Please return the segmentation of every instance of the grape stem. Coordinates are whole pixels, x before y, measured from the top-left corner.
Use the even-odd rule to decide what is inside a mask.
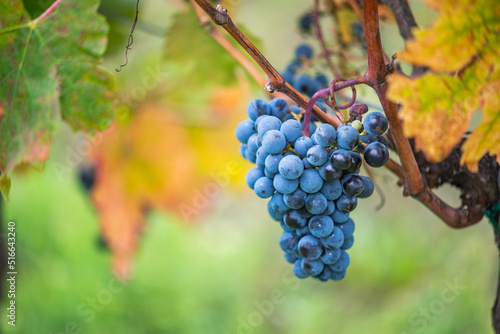
[[[323,36],[322,31],[319,20],[319,0],[315,0],[314,5],[313,19],[316,36],[320,43],[323,50],[323,54],[327,63],[327,64],[331,71],[334,77],[341,77],[340,73],[333,63],[330,56],[330,51],[327,47]]]
[[[247,52],[267,75],[268,81],[264,88],[270,92],[278,91],[284,93],[296,103],[305,109],[308,104],[308,100],[287,82],[283,78],[255,46],[241,31],[233,22],[225,9],[218,5],[216,9],[206,0],[194,0],[199,7],[210,17],[215,24],[224,28]],[[323,112],[319,107],[315,106],[312,111],[316,118],[323,122],[328,123],[336,127],[341,123],[336,118]]]
[[[339,109],[346,109],[350,107],[355,102],[356,98],[356,91],[354,86],[360,84],[366,84],[366,78],[362,76],[358,78],[347,80],[341,78],[333,80],[330,87],[317,91],[312,97],[309,102],[305,110],[304,122],[303,127],[303,136],[310,137],[310,126],[311,114],[316,102],[319,98],[323,99],[327,105],[333,108],[337,111]],[[341,106],[337,106],[335,99],[334,92],[335,92],[348,87],[352,87],[353,93],[351,100],[347,105]],[[339,124],[344,124],[345,122],[341,114],[337,113],[336,114]],[[333,102],[328,101],[329,96]],[[338,81],[342,81],[342,82],[337,84]],[[335,126],[336,128],[339,126]]]
[[[409,141],[404,134],[401,121],[398,117],[398,106],[393,102],[388,100],[386,96],[388,86],[385,79],[390,72],[385,59],[381,43],[378,14],[377,0],[363,0],[364,28],[367,46],[368,60],[368,67],[365,73],[367,84],[371,86],[377,94],[383,108],[386,114],[394,141],[396,150],[400,158],[405,182],[403,195],[407,196],[409,195],[418,200],[427,207],[449,226],[455,228],[459,228],[469,226],[478,222],[483,216],[483,212],[479,209],[463,205],[458,208],[453,208],[436,196],[425,183],[421,174]]]
[[[33,21],[34,24],[36,24],[44,20],[56,10],[60,4],[62,0],[56,0],[49,8]]]
[[[193,7],[200,23],[201,27],[207,27],[209,32],[210,36],[232,56],[238,63],[244,67],[244,68],[257,83],[262,86],[266,85],[267,81],[265,77],[245,55],[241,52],[231,43],[212,25],[210,20],[202,9],[198,6],[194,0],[190,0],[191,4]],[[267,91],[265,91],[270,95],[273,94]]]

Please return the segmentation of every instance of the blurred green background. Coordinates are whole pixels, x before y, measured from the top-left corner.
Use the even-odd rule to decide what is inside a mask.
[[[272,333],[302,334],[321,332],[334,333],[492,333],[490,311],[495,295],[498,259],[490,225],[486,221],[461,231],[452,231],[415,201],[401,197],[401,189],[395,186],[396,179],[384,171],[378,173],[377,179],[387,199],[385,206],[377,213],[378,195],[362,201],[351,217],[357,222],[354,247],[350,251],[351,263],[344,281],[323,283],[311,279],[299,280],[292,277],[291,266],[284,259],[278,244],[281,229],[267,214],[266,201],[259,199],[249,190],[223,189],[210,210],[197,223],[186,225],[176,217],[164,212],[151,212],[135,258],[135,276],[127,283],[117,281],[109,270],[109,253],[99,245],[99,230],[96,211],[79,183],[76,169],[61,180],[50,168],[43,172],[22,173],[14,177],[10,200],[5,206],[4,218],[16,222],[17,275],[16,290],[16,327],[8,326],[5,316],[0,324],[4,333],[177,333],[181,334]],[[289,60],[294,48],[303,38],[296,31],[296,18],[311,5],[306,1],[241,1],[235,20],[244,24],[254,36],[261,36],[261,45],[268,59],[282,69]],[[145,64],[154,64],[159,61],[164,40],[162,31],[171,24],[172,14],[182,5],[181,1],[151,1],[141,3],[141,15],[133,49],[123,75],[117,75],[118,87],[126,87]],[[115,16],[110,44],[115,50],[109,52],[105,65],[111,71],[121,63],[130,23],[120,12],[130,15],[134,1],[124,1],[119,5],[106,1],[109,17]],[[80,137],[63,125],[55,138],[55,145],[47,165],[64,159],[67,145],[75,145]],[[385,48],[391,53],[403,46],[392,24],[383,27]],[[421,24],[428,24],[431,17],[420,2],[414,2]],[[440,194],[452,200],[456,195],[452,189],[443,189]],[[241,160],[245,170],[251,166]],[[8,307],[4,299],[2,308]]]

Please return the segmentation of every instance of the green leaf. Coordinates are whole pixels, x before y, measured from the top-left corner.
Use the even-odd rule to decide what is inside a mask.
[[[98,65],[106,47],[108,29],[104,18],[97,14],[98,0],[79,1],[75,0],[62,0],[54,12],[45,17],[32,20],[24,8],[21,0],[4,0],[0,5],[0,12],[10,14],[0,16],[0,111],[0,169],[5,175],[21,162],[41,163],[47,158],[54,130],[61,118],[71,125],[74,130],[85,130],[91,132],[103,130],[108,126],[113,116],[113,103],[114,97],[112,76]]]
[[[165,57],[168,62],[173,62],[182,69],[186,69],[183,74],[183,83],[187,88],[210,86],[230,85],[235,83],[236,79],[234,69],[239,65],[226,51],[211,38],[207,30],[202,28],[192,8],[185,12],[176,14],[167,36],[167,42],[165,48]]]
[[[0,191],[3,196],[7,201],[8,199],[8,195],[10,191],[11,183],[10,176],[9,178],[6,174],[2,174],[0,177]]]

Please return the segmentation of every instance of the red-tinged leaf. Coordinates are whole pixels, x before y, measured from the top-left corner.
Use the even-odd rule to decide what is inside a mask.
[[[98,0],[81,1],[73,0],[62,0],[54,12],[37,19],[31,19],[25,10],[21,0],[5,0],[0,3],[0,12],[9,14],[0,16],[0,111],[0,171],[6,175],[19,164],[26,163],[38,165],[43,164],[48,157],[53,134],[61,118],[67,122],[76,130],[103,130],[108,126],[113,114],[112,104],[113,100],[112,77],[98,65],[106,47],[108,29],[104,18],[97,14]]]

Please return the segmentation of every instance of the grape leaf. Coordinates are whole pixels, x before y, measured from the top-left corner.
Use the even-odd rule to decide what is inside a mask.
[[[490,83],[482,89],[480,97],[482,101],[483,118],[481,122],[474,132],[469,137],[463,145],[463,154],[461,159],[461,163],[465,164],[470,171],[477,172],[478,168],[478,162],[485,154],[489,153],[497,156],[497,161],[500,163],[500,136],[500,79]]]
[[[112,253],[112,269],[118,277],[125,278],[130,275],[132,258],[146,220],[146,215],[149,210],[164,210],[174,214],[187,223],[194,221],[209,209],[214,199],[221,193],[224,188],[235,184],[235,180],[242,182],[244,175],[238,148],[239,144],[234,137],[234,128],[241,117],[237,111],[244,108],[241,104],[244,97],[239,89],[222,89],[213,99],[209,109],[203,110],[211,115],[212,123],[203,123],[196,126],[184,124],[179,112],[170,107],[165,107],[157,102],[146,101],[141,104],[127,123],[117,123],[104,133],[101,143],[94,147],[90,160],[96,165],[96,181],[91,191],[92,200],[97,209],[103,236]]]
[[[25,10],[21,0],[5,0],[0,5],[0,12],[9,14],[0,16],[0,107],[0,170],[7,178],[9,173],[17,165],[23,162],[41,165],[48,157],[53,134],[61,118],[71,125],[74,130],[100,131],[108,126],[113,115],[113,83],[111,75],[99,66],[100,59],[106,47],[107,37],[107,25],[103,17],[96,13],[99,1],[95,0],[84,1],[70,0],[61,1],[54,12],[32,20]]]
[[[165,59],[169,62],[171,62],[185,70],[183,74],[183,84],[193,89],[193,87],[202,88],[209,86],[232,85],[236,79],[234,70],[238,65],[237,61],[209,36],[200,24],[193,10],[190,6],[187,11],[176,14],[172,24],[168,31],[165,49]]]
[[[500,44],[498,33],[500,29],[500,7],[497,2],[485,0],[473,3],[447,0],[438,2],[429,0],[429,4],[440,10],[440,16],[432,27],[415,31],[415,40],[407,43],[406,50],[399,54],[401,58],[414,65],[426,66],[434,70],[420,77],[409,78],[397,72],[388,78],[389,85],[388,98],[402,105],[399,115],[403,121],[404,131],[407,136],[415,139],[416,148],[424,153],[429,161],[437,162],[443,160],[462,139],[463,134],[467,131],[472,115],[486,105],[485,101],[492,98],[494,94],[485,95],[480,92],[489,91],[488,86],[500,77],[500,55],[498,51]],[[484,140],[480,153],[497,151],[500,143],[496,141]],[[481,157],[467,152],[473,146],[464,144],[464,152],[468,157],[467,164],[471,169]],[[478,139],[479,133],[471,137]],[[489,111],[491,120],[493,111]]]
[[[413,64],[428,67],[438,72],[450,72],[460,70],[473,60],[488,42],[492,34],[497,34],[499,27],[500,7],[497,0],[483,0],[471,2],[466,0],[445,0],[426,0],[429,6],[439,11],[439,17],[430,29],[418,29],[414,31],[415,40],[406,42],[406,50],[398,54],[398,58]]]

